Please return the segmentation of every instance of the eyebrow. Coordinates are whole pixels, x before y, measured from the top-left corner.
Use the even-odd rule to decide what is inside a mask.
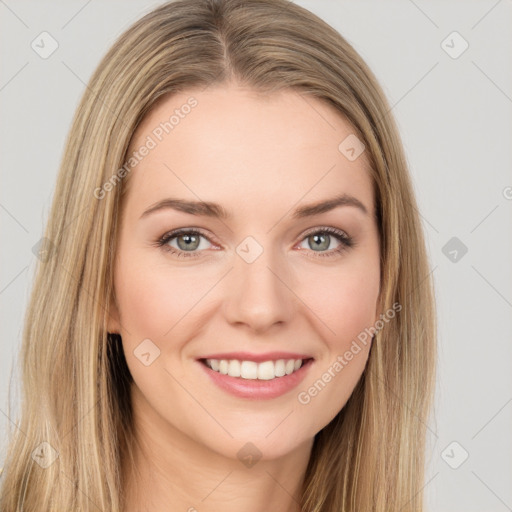
[[[204,216],[228,220],[231,216],[228,211],[219,204],[212,202],[187,200],[175,198],[166,198],[154,204],[142,213],[141,219],[155,212],[167,209],[171,209],[197,216]],[[368,216],[368,211],[362,202],[353,196],[346,194],[342,194],[330,199],[324,200],[298,207],[293,213],[292,218],[296,219],[318,215],[332,210],[338,207],[347,206],[351,206],[357,208]]]

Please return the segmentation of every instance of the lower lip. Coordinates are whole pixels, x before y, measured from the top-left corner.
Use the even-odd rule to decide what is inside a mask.
[[[276,398],[292,390],[299,385],[305,377],[309,369],[313,362],[313,359],[309,359],[296,371],[291,374],[269,380],[249,379],[244,379],[240,377],[233,377],[225,375],[211,369],[199,360],[198,363],[217,386],[233,395],[237,397],[258,400]]]

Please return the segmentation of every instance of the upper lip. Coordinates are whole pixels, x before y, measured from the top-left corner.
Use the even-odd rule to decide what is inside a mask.
[[[247,352],[218,353],[200,357],[199,360],[203,359],[230,360],[240,360],[258,362],[263,362],[271,360],[275,361],[281,359],[287,360],[294,359],[294,360],[299,359],[303,360],[306,359],[312,359],[312,356],[298,353],[274,351],[261,354],[255,354]]]

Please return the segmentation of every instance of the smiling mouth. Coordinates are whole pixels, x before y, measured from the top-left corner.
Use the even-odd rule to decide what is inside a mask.
[[[283,359],[263,361],[259,363],[254,361],[231,359],[233,360],[221,359],[202,359],[200,360],[205,366],[218,373],[232,377],[237,377],[248,380],[270,380],[293,374],[306,364],[307,362],[312,361],[312,357],[308,359]]]

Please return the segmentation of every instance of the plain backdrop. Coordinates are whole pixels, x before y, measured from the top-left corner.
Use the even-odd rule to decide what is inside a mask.
[[[429,424],[428,469],[425,483],[428,511],[500,512],[512,509],[512,221],[512,4],[511,0],[460,2],[413,0],[381,1],[295,0],[334,26],[361,54],[382,84],[401,132],[417,196],[428,245],[439,316],[439,374],[434,414]],[[16,422],[19,378],[18,361],[22,324],[36,260],[32,248],[39,241],[47,218],[64,143],[75,108],[96,65],[115,39],[134,21],[162,2],[145,0],[117,1],[26,1],[0,0],[0,145],[1,176],[0,203],[1,249],[0,284],[1,329],[0,342],[0,435],[9,421]],[[46,52],[58,43],[56,50],[45,58],[33,48],[44,36]],[[11,382],[13,408],[8,416],[8,387]],[[2,461],[5,454],[5,434],[2,438]]]

